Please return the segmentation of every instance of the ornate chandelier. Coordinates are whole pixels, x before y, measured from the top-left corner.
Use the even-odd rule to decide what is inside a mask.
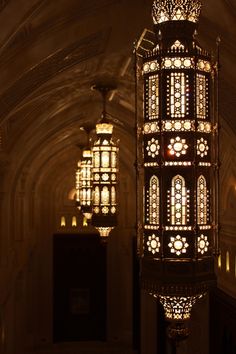
[[[103,98],[103,107],[102,118],[96,126],[96,137],[92,149],[93,163],[92,161],[93,171],[93,209],[92,224],[99,232],[101,237],[105,239],[109,236],[110,231],[117,225],[117,197],[118,163],[118,148],[112,137],[113,130],[113,126],[107,117],[106,106],[106,100],[107,94],[114,88],[97,85],[97,86],[92,87],[101,93]]]
[[[142,287],[159,299],[164,308],[166,319],[172,323],[169,329],[169,337],[176,339],[186,338],[188,331],[183,322],[190,318],[191,308],[198,299],[204,296],[210,285],[215,282],[213,253],[217,252],[218,220],[217,202],[218,198],[218,119],[214,105],[214,91],[216,84],[218,66],[213,63],[210,56],[196,40],[196,29],[201,7],[200,0],[155,0],[153,4],[153,17],[156,39],[152,50],[147,51],[143,61],[144,95],[143,147],[143,159],[144,173],[143,184],[139,190],[144,190],[143,211],[143,229],[140,242]]]

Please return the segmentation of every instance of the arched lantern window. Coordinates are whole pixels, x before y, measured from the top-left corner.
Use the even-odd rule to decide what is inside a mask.
[[[174,225],[186,225],[187,223],[187,190],[185,184],[185,180],[182,176],[178,175],[172,178],[171,189],[171,224]]]
[[[158,177],[154,175],[150,178],[149,191],[149,223],[151,224],[158,225],[159,223],[159,181]]]

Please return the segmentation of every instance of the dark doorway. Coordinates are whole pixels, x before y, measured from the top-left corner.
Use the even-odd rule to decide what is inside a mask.
[[[236,300],[225,293],[221,290],[216,288],[210,292],[210,354],[236,354]]]
[[[54,254],[53,261],[54,289],[54,293],[53,297],[54,303],[54,315],[53,313],[54,323],[53,332],[54,342],[77,341],[87,341],[98,340],[102,341],[106,340],[106,245],[101,243],[98,234],[88,234],[84,235],[76,234],[54,234],[53,250]]]

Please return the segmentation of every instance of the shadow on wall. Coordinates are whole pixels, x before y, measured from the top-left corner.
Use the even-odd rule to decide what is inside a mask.
[[[236,210],[236,182],[235,185],[230,184],[232,185],[228,188],[228,190],[225,196],[223,195],[221,195],[222,201],[224,203],[220,203],[225,206],[223,215],[221,216],[225,218],[222,220],[231,220],[231,224],[232,222],[232,217],[234,221]]]
[[[231,213],[233,212],[235,216],[236,204],[236,186],[231,186],[231,187],[228,193],[227,203],[228,208]]]

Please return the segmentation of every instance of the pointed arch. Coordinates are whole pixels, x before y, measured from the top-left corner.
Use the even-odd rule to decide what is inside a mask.
[[[101,204],[104,205],[108,205],[110,202],[110,194],[109,190],[107,186],[105,186],[102,188],[101,195]]]
[[[171,185],[171,204],[170,202],[171,208],[171,224],[174,225],[186,225],[187,223],[187,191],[185,183],[185,179],[180,175],[177,175],[172,178]]]
[[[207,224],[207,185],[205,177],[202,175],[201,174],[198,178],[197,183],[197,222],[200,226],[201,225]]]
[[[150,179],[149,184],[149,223],[152,224],[158,225],[159,223],[159,200],[160,196],[159,187],[159,180],[157,176],[153,175]]]

